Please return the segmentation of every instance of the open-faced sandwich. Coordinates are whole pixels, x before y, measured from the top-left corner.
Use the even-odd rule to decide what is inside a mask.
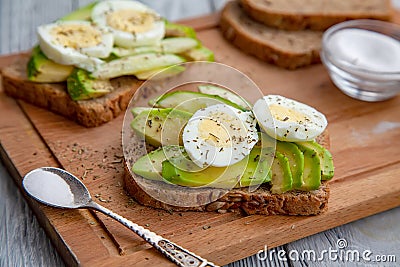
[[[252,105],[236,94],[224,88],[209,84],[197,86],[200,92],[192,90],[181,90],[171,91],[155,99],[150,100],[148,107],[134,107],[131,111],[133,115],[130,125],[132,136],[124,146],[127,163],[125,179],[126,191],[142,205],[177,211],[217,211],[221,213],[229,211],[243,211],[247,214],[259,214],[316,215],[326,210],[329,196],[328,180],[332,179],[334,172],[333,162],[329,147],[329,137],[326,130],[327,121],[324,115],[308,105],[277,95],[268,95],[261,98]]]
[[[109,121],[125,110],[134,91],[141,84],[140,80],[145,80],[166,67],[188,61],[214,61],[214,54],[201,44],[192,28],[167,21],[154,11],[139,2],[126,0],[94,2],[52,23],[38,27],[38,45],[34,47],[29,55],[22,56],[13,64],[2,70],[2,82],[5,92],[12,97],[19,98],[67,117],[87,127],[97,126]],[[169,68],[168,76],[184,71],[182,65]]]

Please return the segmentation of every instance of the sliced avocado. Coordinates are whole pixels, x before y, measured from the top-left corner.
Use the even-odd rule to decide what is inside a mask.
[[[174,108],[182,110],[187,112],[194,113],[198,110],[212,105],[219,104],[226,104],[234,107],[241,110],[246,111],[242,107],[228,100],[218,96],[214,95],[203,94],[198,92],[186,91],[176,91],[172,92],[169,92],[154,100],[150,100],[149,104],[154,104],[155,107],[168,108]]]
[[[192,187],[206,186],[210,187],[231,189],[237,184],[243,173],[246,167],[247,161],[243,160],[233,165],[225,167],[208,167],[201,170],[194,163],[190,164],[190,160],[185,167],[185,169],[176,167],[177,164],[170,160],[167,160],[162,163],[162,175],[164,179],[171,183],[178,185]]]
[[[91,74],[94,78],[103,79],[108,79],[117,77],[125,75],[135,75],[142,72],[158,69],[185,62],[185,59],[179,56],[172,54],[145,53],[133,56],[125,57],[107,62],[101,65]]]
[[[66,81],[68,76],[70,75],[74,68],[73,66],[70,66],[58,64],[47,58],[41,50],[39,46],[35,46],[32,51],[32,53],[27,66],[28,80],[36,82],[44,82],[49,83]]]
[[[298,146],[293,143],[287,142],[277,141],[276,146],[277,151],[284,155],[284,156],[288,158],[289,163],[293,181],[292,185],[293,189],[299,189],[302,187],[303,183],[304,160],[304,156],[302,152],[298,147]]]
[[[140,158],[134,163],[132,167],[132,171],[136,174],[148,179],[154,180],[158,180],[162,181],[163,179],[161,175],[162,171],[162,162],[167,159],[166,153],[171,158],[180,156],[184,151],[184,147],[177,146],[171,145],[173,146],[167,146],[161,147],[145,155]]]
[[[141,112],[145,111],[149,111],[153,108],[147,107],[136,107],[134,108],[133,109],[132,107],[131,112],[134,116],[134,117],[138,116]]]
[[[214,85],[199,85],[198,88],[199,92],[206,94],[212,95],[216,95],[226,99],[240,106],[244,109],[247,109],[252,106],[244,99],[238,95],[222,87]]]
[[[214,167],[210,166],[202,170],[189,159],[185,157],[183,162],[181,157],[175,157],[165,161],[162,164],[162,176],[171,183],[183,186],[193,187],[204,186],[229,189],[234,187],[238,188],[258,185],[270,181],[271,177],[269,172],[271,164],[263,156],[261,147],[254,148],[249,155],[239,162],[230,166],[224,167]]]
[[[178,185],[190,187],[198,187],[205,186],[217,188],[223,188],[230,189],[234,187],[238,182],[240,175],[245,167],[245,165],[241,165],[240,167],[235,166],[237,163],[228,167],[208,167],[201,171],[196,172],[186,171],[176,168],[170,161],[167,160],[162,163],[162,177],[169,182]]]
[[[128,48],[114,47],[111,53],[118,57],[122,57],[140,54],[145,53],[167,53],[177,54],[182,53],[191,49],[195,48],[199,45],[199,41],[197,39],[186,37],[173,37],[171,38],[166,38],[160,41],[159,45],[149,46],[141,46],[133,48]]]
[[[170,77],[178,74],[184,71],[185,71],[185,66],[175,65],[165,68],[160,68],[152,70],[142,72],[135,74],[136,78],[140,80],[146,80],[151,78],[156,79],[162,79]]]
[[[160,43],[161,47],[161,52],[166,53],[174,53],[179,54],[194,48],[198,47],[201,43],[196,39],[188,37],[170,37],[172,38],[167,38],[163,39]]]
[[[79,100],[83,100],[95,98],[100,97],[111,92],[113,88],[109,80],[97,80],[90,77],[90,73],[85,70],[81,69],[75,68],[71,74],[67,79],[67,89],[70,96],[75,101]]]
[[[189,61],[205,61],[214,62],[215,60],[214,52],[204,46],[201,46],[194,48],[181,53],[181,55]]]
[[[168,37],[183,37],[196,38],[196,34],[195,30],[191,27],[185,25],[173,23],[166,20],[165,21],[165,36]]]
[[[140,47],[131,48],[113,47],[111,53],[113,55],[117,58],[120,58],[135,55],[146,53],[159,53],[160,51],[159,47],[157,46],[138,46]]]
[[[259,147],[253,147],[253,148],[247,158],[243,159],[247,162],[246,168],[243,173],[241,177],[237,186],[235,187],[245,187],[259,185],[263,183],[271,181],[271,171],[270,173],[272,159],[273,157],[269,155],[269,151]]]
[[[148,111],[142,111],[139,115],[135,117],[131,124],[132,129],[136,131],[136,133],[145,138],[146,142],[152,145],[157,147],[163,145],[175,145],[182,144],[181,132],[187,121],[191,118],[192,114],[184,111],[169,108],[167,109],[162,109],[154,108]]]
[[[91,14],[94,7],[98,2],[99,1],[94,1],[85,6],[82,7],[66,15],[60,19],[58,20],[63,21],[82,20],[90,20],[91,18]]]
[[[305,191],[309,191],[318,189],[321,184],[321,174],[320,159],[316,151],[307,147],[303,146],[299,146],[299,149],[303,152],[304,158],[303,184],[301,188],[298,189]]]
[[[271,180],[272,188],[271,186],[271,191],[272,193],[276,193],[278,194],[283,193],[292,189],[292,182],[293,184],[292,175],[290,170],[290,166],[288,158],[286,157],[281,153],[277,151],[275,153],[275,158],[272,164],[271,171],[272,175]]]
[[[300,147],[306,147],[312,149],[317,152],[319,159],[320,159],[321,177],[322,180],[331,180],[334,175],[334,170],[333,159],[331,153],[325,148],[316,142],[314,141],[310,141],[308,142],[296,142],[296,144]]]

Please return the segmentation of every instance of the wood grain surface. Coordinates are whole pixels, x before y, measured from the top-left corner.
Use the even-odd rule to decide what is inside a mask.
[[[259,261],[255,256],[244,261],[233,263],[228,266],[289,266],[287,262],[279,260],[276,255],[280,251],[302,250],[313,249],[319,252],[330,247],[335,248],[335,242],[340,238],[345,238],[349,243],[349,247],[361,250],[372,249],[375,254],[396,254],[399,261],[398,250],[393,249],[400,244],[398,221],[399,208],[394,212],[388,212],[328,231],[287,244],[291,241],[400,205],[400,187],[398,180],[400,169],[399,130],[390,127],[399,122],[399,97],[385,102],[372,104],[356,101],[341,94],[331,83],[323,67],[319,65],[293,72],[285,71],[266,64],[242,53],[223,40],[216,28],[204,27],[199,36],[209,47],[217,51],[217,60],[235,67],[247,74],[262,86],[263,93],[280,93],[300,100],[315,106],[326,114],[329,120],[336,171],[328,213],[315,217],[254,216],[242,217],[235,214],[187,213],[170,213],[145,208],[131,201],[121,186],[121,152],[119,132],[121,128],[122,116],[110,123],[95,129],[86,129],[49,112],[19,101],[0,95],[0,114],[8,114],[0,117],[0,129],[2,156],[13,176],[19,179],[31,169],[46,165],[63,167],[81,177],[99,202],[127,217],[219,264],[226,264],[255,253],[266,245],[270,248],[285,244],[273,250],[271,259]],[[168,262],[142,241],[121,226],[99,214],[86,211],[66,211],[49,208],[30,202],[39,219],[68,265],[80,264],[94,266],[132,264],[154,266],[168,266]],[[291,266],[306,266],[320,264],[312,261],[290,261]],[[50,252],[48,257],[53,259],[48,266],[57,266],[62,263]],[[0,62],[5,66],[10,58],[1,58]],[[28,265],[29,258],[18,261],[23,265]],[[396,266],[389,262],[379,266]],[[328,258],[322,260],[327,264],[331,263]],[[0,255],[14,255],[9,251]],[[16,228],[15,233],[25,230]],[[363,262],[356,265],[374,264]],[[10,228],[10,223],[2,221]],[[16,244],[8,244],[7,249]],[[2,263],[12,262],[2,259]],[[201,24],[201,19],[194,22]]]

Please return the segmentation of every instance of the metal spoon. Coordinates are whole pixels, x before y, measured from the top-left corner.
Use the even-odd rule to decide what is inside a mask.
[[[29,172],[24,178],[22,182],[23,187],[28,194],[35,199],[40,202],[53,207],[74,209],[79,208],[87,208],[97,210],[114,219],[130,229],[159,251],[170,260],[179,266],[185,267],[189,266],[206,267],[211,267],[218,266],[210,262],[183,248],[168,240],[146,229],[111,211],[93,201],[88,190],[82,182],[77,177],[66,171],[58,168],[50,167],[42,167]]]

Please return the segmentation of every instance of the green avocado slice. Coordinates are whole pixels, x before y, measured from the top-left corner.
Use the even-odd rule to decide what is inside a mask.
[[[85,100],[100,97],[111,92],[114,89],[109,80],[97,80],[90,77],[90,73],[85,70],[81,69],[75,68],[72,72],[67,79],[67,89],[70,96],[74,101],[81,100]]]
[[[297,142],[296,144],[300,147],[313,149],[317,153],[320,160],[321,175],[321,179],[324,180],[331,180],[334,175],[334,170],[333,159],[331,154],[328,149],[325,148],[316,142],[314,141],[310,141],[308,142]]]
[[[233,92],[229,91],[229,90],[219,86],[207,84],[208,85],[199,85],[198,88],[199,92],[202,93],[212,95],[216,95],[226,99],[240,106],[244,109],[246,109],[252,105],[243,98]]]
[[[272,172],[271,182],[272,186],[271,188],[271,192],[277,194],[283,193],[292,189],[292,185],[293,181],[288,158],[278,151],[276,151],[275,154],[275,158],[272,164],[271,172]]]
[[[161,175],[162,171],[162,162],[166,160],[168,155],[169,158],[179,157],[184,151],[183,147],[171,145],[172,146],[167,146],[161,147],[145,155],[140,158],[134,163],[132,167],[132,171],[136,174],[141,176],[147,179],[163,181],[164,180]]]
[[[154,108],[149,110],[145,110],[138,114],[131,122],[131,127],[138,135],[143,136],[148,143],[157,147],[163,145],[175,145],[182,144],[181,132],[189,119],[191,118],[192,114],[184,111],[168,108],[166,109]]]
[[[293,189],[299,189],[302,187],[303,183],[304,160],[304,156],[302,152],[298,147],[298,146],[293,143],[287,142],[277,141],[276,146],[277,151],[281,153],[288,158],[289,163],[293,181],[292,185]]]
[[[299,146],[299,149],[303,152],[304,158],[303,185],[298,189],[305,191],[310,191],[318,189],[321,184],[321,174],[320,159],[316,151],[307,147],[303,146]]]
[[[189,91],[176,91],[167,93],[156,99],[150,100],[149,103],[151,106],[154,102],[154,107],[169,108],[174,108],[188,112],[195,113],[196,111],[209,106],[217,104],[226,104],[234,107],[240,110],[246,111],[242,107],[228,100],[218,96]]]
[[[266,182],[271,182],[271,173],[270,171],[273,158],[266,149],[259,147],[253,147],[249,155],[244,159],[247,163],[246,167],[236,187],[243,187],[256,186]]]
[[[148,71],[164,68],[177,64],[185,62],[184,58],[174,54],[145,53],[141,54],[119,58],[99,65],[95,71],[91,73],[91,76],[98,79],[109,79],[126,75],[134,75]]]
[[[41,50],[39,46],[35,46],[32,51],[32,53],[27,65],[28,80],[36,82],[43,82],[47,83],[60,82],[66,81],[68,76],[71,74],[74,68],[73,66],[63,65],[56,63],[51,60],[47,58]]]
[[[238,182],[242,174],[246,167],[246,161],[241,161],[233,165],[225,167],[209,167],[199,170],[197,166],[194,163],[186,165],[186,170],[179,168],[174,164],[174,160],[167,160],[162,163],[162,175],[164,179],[171,183],[178,185],[190,187],[202,187],[204,186],[209,187],[230,189],[234,187]],[[189,167],[193,165],[193,168]]]
[[[141,46],[133,48],[129,48],[115,47],[113,48],[112,52],[115,56],[120,57],[130,56],[145,53],[167,53],[180,54],[195,48],[199,46],[200,42],[196,39],[187,37],[173,37],[169,38],[166,38],[160,41],[159,45],[147,46]]]
[[[224,167],[216,167],[210,166],[201,170],[200,168],[187,158],[185,158],[185,166],[182,165],[181,158],[178,157],[167,160],[162,163],[162,176],[171,183],[183,186],[194,187],[204,186],[228,189],[260,185],[271,180],[270,172],[269,172],[271,163],[268,159],[268,155],[264,157],[261,153],[265,152],[260,147],[256,147],[251,151],[249,155],[239,162],[230,166]]]

